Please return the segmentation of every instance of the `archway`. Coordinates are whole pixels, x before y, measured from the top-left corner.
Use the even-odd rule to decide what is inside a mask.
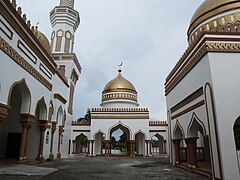
[[[35,111],[36,120],[35,122],[29,130],[29,135],[27,149],[26,148],[27,157],[30,159],[39,159],[40,154],[42,159],[43,157],[42,150],[43,146],[44,142],[44,136],[45,128],[43,127],[44,123],[46,126],[47,122],[47,107],[43,97],[37,103]],[[41,131],[44,131],[42,134]],[[42,147],[40,147],[41,145]]]
[[[96,133],[95,136],[95,150],[94,154],[97,156],[101,155],[103,154],[104,144],[104,142],[103,144],[105,138],[105,134],[102,132],[100,131]]]
[[[10,107],[8,114],[6,118],[2,123],[0,129],[0,140],[1,144],[0,149],[0,158],[2,159],[6,158],[7,159],[18,159],[20,154],[20,148],[22,147],[23,152],[22,156],[23,155],[25,150],[23,146],[25,146],[27,142],[26,139],[22,140],[21,141],[22,135],[21,113],[22,114],[24,114],[29,113],[30,109],[31,101],[31,95],[26,83],[24,79],[20,81],[13,84],[9,91],[8,104]]]
[[[240,168],[240,157],[239,159],[240,155],[240,115],[235,122],[234,124],[233,131],[234,131],[235,145],[238,158],[237,157],[239,165]]]
[[[130,155],[130,133],[129,129],[120,124],[111,129],[110,132],[111,141],[110,144],[110,154],[115,155]]]
[[[75,152],[75,154],[86,153],[88,152],[88,140],[87,136],[83,135],[85,134],[81,134],[75,138],[75,144],[76,142],[75,148],[74,154]]]
[[[141,133],[143,132],[138,132],[135,136],[135,147],[137,147],[133,149],[135,149],[134,152],[136,149],[136,155],[139,156],[145,156],[146,152],[145,154],[145,134]],[[135,152],[134,153],[135,155]]]
[[[188,155],[188,164],[194,167],[198,167],[207,169],[211,170],[210,152],[209,147],[209,140],[207,135],[206,134],[205,126],[204,125],[202,121],[194,114],[193,115],[191,121],[188,128],[188,138],[185,139],[187,145]]]
[[[164,139],[162,135],[161,137],[161,135],[157,133],[157,135],[156,133],[153,137],[152,135],[151,141],[152,147],[150,148],[152,148],[151,152],[154,154],[162,154],[166,153],[166,148],[164,143]]]
[[[173,132],[173,139],[175,159],[175,163],[178,164],[182,162],[187,161],[187,149],[183,140],[184,136],[184,132],[182,127],[179,123],[177,119],[177,121]]]

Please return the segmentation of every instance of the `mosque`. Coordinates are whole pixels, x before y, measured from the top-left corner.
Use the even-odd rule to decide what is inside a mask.
[[[16,0],[1,0],[0,5],[0,55],[1,59],[0,74],[0,159],[15,159],[22,163],[34,163],[38,161],[59,159],[69,154],[83,152],[81,141],[82,137],[87,138],[85,151],[89,156],[104,155],[150,156],[153,153],[168,153],[167,138],[167,125],[166,121],[158,121],[149,119],[149,112],[147,108],[140,108],[137,99],[137,92],[134,86],[122,76],[120,68],[116,78],[108,83],[103,91],[102,98],[101,108],[93,108],[91,111],[91,122],[87,123],[73,121],[73,104],[75,87],[81,73],[82,68],[73,49],[74,49],[75,33],[80,23],[80,17],[78,12],[74,8],[74,0],[60,0],[60,2],[50,13],[50,20],[52,27],[52,33],[49,42],[47,37],[41,32],[37,26],[32,26],[31,22],[23,12],[21,7],[17,7]],[[117,130],[122,131],[124,135],[122,136],[123,144],[122,151],[117,150],[112,148],[115,142],[112,141],[112,134]],[[153,148],[151,139],[154,135],[157,139],[158,143]]]
[[[212,179],[228,179],[235,180],[240,179],[240,98],[239,94],[240,90],[240,53],[240,4],[239,0],[205,0],[193,15],[187,32],[188,38],[189,46],[183,55],[167,77],[165,84],[165,92],[167,103],[168,120],[169,130],[169,138],[170,160],[172,164],[189,170],[201,173],[206,174]]]
[[[133,84],[122,76],[122,70],[119,68],[117,77],[107,83],[102,92],[102,101],[99,108],[92,108],[91,113],[91,122],[84,122],[80,121],[78,122],[74,121],[72,124],[72,134],[71,138],[73,143],[71,153],[78,153],[82,152],[81,139],[87,140],[87,151],[89,156],[117,156],[121,155],[130,156],[152,156],[153,153],[168,154],[167,137],[167,123],[164,121],[155,121],[149,118],[149,112],[147,108],[140,108],[138,102],[137,92]],[[114,147],[113,133],[120,129],[125,136],[125,151],[117,151]],[[154,135],[158,141],[158,148],[154,152],[154,148],[152,145],[152,138]]]
[[[0,159],[16,159],[23,163],[32,163],[32,161],[41,161],[45,159],[52,160],[66,155],[69,151],[68,147],[71,131],[71,123],[73,119],[73,102],[74,90],[81,71],[81,66],[73,50],[74,42],[74,34],[80,22],[79,13],[74,8],[74,0],[60,0],[60,4],[53,9],[50,13],[50,20],[52,27],[51,43],[45,35],[39,31],[37,27],[31,25],[31,22],[22,11],[21,7],[17,7],[16,0],[0,0],[0,60],[1,58],[0,70]]]

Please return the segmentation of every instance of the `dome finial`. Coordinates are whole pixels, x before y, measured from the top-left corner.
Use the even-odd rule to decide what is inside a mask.
[[[118,71],[118,72],[122,72],[121,65],[122,67],[123,63],[122,61],[118,66],[119,66]]]

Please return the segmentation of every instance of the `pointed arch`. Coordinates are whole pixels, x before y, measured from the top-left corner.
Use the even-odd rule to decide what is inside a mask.
[[[136,133],[135,131],[133,138],[135,138],[138,133],[140,133],[144,135],[145,139],[147,138],[146,132],[145,134],[140,128]]]
[[[46,105],[44,97],[41,97],[43,98],[39,99],[36,105],[35,111],[35,115],[37,116],[39,120],[46,120],[47,118],[47,105]]]
[[[54,110],[54,108],[52,100],[51,100],[49,104],[48,117],[48,122],[51,123],[52,121],[53,114]]]
[[[57,114],[57,122],[59,125],[63,125],[63,110],[61,105],[58,109]]]
[[[179,122],[177,118],[176,122],[173,132],[173,138],[176,139],[182,139],[186,136],[185,135],[183,128]]]
[[[13,83],[9,90],[8,99],[8,105],[10,105],[10,103],[13,91],[17,89],[17,91],[18,89],[21,95],[21,108],[20,112],[23,113],[30,113],[31,103],[31,95],[30,90],[25,80],[25,78],[22,79]]]
[[[193,112],[190,123],[189,123],[187,131],[187,137],[197,137],[198,135],[198,131],[199,131],[204,135],[206,135],[206,129],[203,122],[201,121],[195,113],[196,112]]]
[[[94,133],[93,138],[95,141],[95,136],[99,133],[103,134],[105,140],[106,136],[106,135],[100,128],[98,131]]]
[[[132,137],[132,133],[131,128],[130,129],[127,125],[123,124],[120,120],[118,123],[112,126],[108,129],[108,138],[111,139],[111,135],[113,131],[114,132],[113,130],[116,130],[120,128],[122,130],[126,130],[129,132],[129,136],[130,140]]]

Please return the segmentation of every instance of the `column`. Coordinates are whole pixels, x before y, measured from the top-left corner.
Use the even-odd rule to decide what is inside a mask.
[[[167,154],[166,145],[166,140],[164,140],[164,154]]]
[[[46,120],[41,120],[39,121],[40,123],[40,129],[41,133],[40,136],[40,142],[39,149],[38,160],[42,161],[44,160],[43,153],[44,140],[45,130],[47,129],[48,125],[48,121]]]
[[[149,145],[151,140],[145,140],[146,144],[146,148],[147,152],[146,151],[146,156],[149,157],[150,149],[149,150]]]
[[[25,160],[27,159],[26,155],[26,151],[28,139],[28,133],[29,129],[31,126],[35,121],[36,117],[34,115],[28,114],[21,114],[20,117],[20,122],[22,126],[22,132],[20,148],[19,159],[20,161]]]
[[[8,114],[8,110],[10,109],[10,106],[0,103],[0,123],[4,120],[5,120]]]
[[[134,146],[135,140],[130,140],[130,156],[135,156]]]
[[[94,153],[94,150],[93,152],[94,148],[94,140],[91,140],[91,148],[92,146],[91,150],[91,154],[93,157]]]
[[[173,139],[172,141],[174,145],[175,153],[175,164],[180,164],[181,163],[180,150],[180,145],[181,139]]]
[[[76,154],[76,141],[74,140],[72,140],[73,147],[72,154]]]
[[[105,152],[105,156],[110,156],[110,140],[105,140],[104,142]]]
[[[59,134],[58,141],[58,148],[57,159],[61,159],[60,146],[61,142],[60,144],[61,138],[61,136],[64,131],[63,127],[64,128],[63,126],[59,126],[59,132],[58,136]]]
[[[51,139],[50,152],[49,158],[51,161],[54,160],[54,156],[52,151],[53,149],[53,141],[54,135],[56,128],[56,121],[52,121],[51,135]]]
[[[186,138],[185,141],[187,145],[188,160],[188,164],[189,168],[194,168],[198,167],[197,162],[197,141],[198,137],[189,137],[191,138]]]
[[[204,137],[204,150],[205,162],[210,162],[211,160],[210,161],[210,156],[209,141],[209,136],[207,135],[205,136]]]
[[[87,149],[88,149],[87,153],[89,156],[90,150],[90,141],[88,139],[87,144]]]

